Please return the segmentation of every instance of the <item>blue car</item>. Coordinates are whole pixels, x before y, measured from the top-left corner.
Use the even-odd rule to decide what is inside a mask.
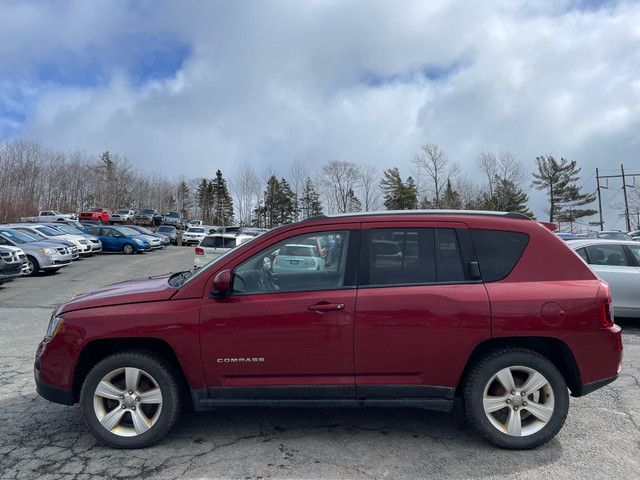
[[[82,232],[98,237],[102,244],[103,251],[121,251],[126,254],[130,254],[134,252],[140,253],[151,249],[150,244],[143,238],[136,231],[126,227],[100,226],[94,227],[85,227]]]

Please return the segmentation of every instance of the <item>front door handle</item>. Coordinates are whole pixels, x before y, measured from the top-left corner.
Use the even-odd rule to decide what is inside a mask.
[[[310,305],[307,307],[309,311],[326,312],[336,310],[344,310],[345,306],[344,304],[326,303],[319,303],[314,305]]]

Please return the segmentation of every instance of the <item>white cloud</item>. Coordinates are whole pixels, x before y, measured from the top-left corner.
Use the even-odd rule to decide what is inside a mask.
[[[312,171],[333,158],[376,165],[381,170],[397,165],[408,176],[411,159],[422,142],[436,142],[473,177],[477,151],[508,149],[532,171],[536,155],[551,153],[578,161],[585,179],[599,166],[624,163],[628,170],[638,167],[638,143],[640,127],[640,4],[623,2],[607,4],[604,8],[576,8],[576,2],[493,1],[476,3],[448,1],[352,2],[90,2],[79,1],[19,3],[4,6],[0,29],[0,99],[14,105],[0,110],[0,128],[11,129],[11,135],[38,139],[48,146],[63,149],[80,147],[97,154],[107,149],[131,158],[141,171],[160,171],[168,175],[212,176],[219,167],[228,178],[241,161],[252,161],[260,170],[270,164],[284,177],[293,158],[305,159]],[[172,42],[188,45],[185,59],[175,72],[156,78],[148,66],[140,73],[131,67]],[[543,218],[544,197],[533,191],[532,207]],[[78,70],[76,83],[63,72]],[[595,180],[584,188],[595,188]]]

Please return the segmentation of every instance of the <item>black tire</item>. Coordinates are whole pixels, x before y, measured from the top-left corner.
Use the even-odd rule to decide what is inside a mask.
[[[488,354],[473,366],[466,380],[463,395],[463,400],[466,414],[469,421],[483,436],[496,445],[509,449],[529,449],[537,447],[547,442],[556,435],[563,425],[568,412],[569,399],[566,382],[557,368],[548,359],[537,353],[526,349],[514,348],[506,348]],[[506,389],[505,384],[511,385],[510,390]]]
[[[27,276],[34,276],[38,274],[40,269],[39,263],[38,262],[35,258],[31,256],[27,256],[28,269],[26,274],[24,275]]]
[[[132,449],[148,447],[160,441],[168,432],[176,422],[181,412],[181,403],[180,384],[174,368],[162,358],[149,352],[133,350],[117,353],[105,358],[95,365],[85,378],[80,394],[80,407],[81,413],[91,433],[102,442],[111,447]],[[145,396],[149,401],[145,402]]]
[[[128,255],[132,253],[133,253],[134,249],[133,245],[132,245],[128,243],[124,245],[123,245],[122,249],[123,253]]]

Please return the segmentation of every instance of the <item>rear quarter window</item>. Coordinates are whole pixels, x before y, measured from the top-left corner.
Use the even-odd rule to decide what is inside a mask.
[[[522,255],[529,241],[529,237],[526,233],[506,231],[471,229],[471,234],[477,253],[482,279],[484,282],[491,282],[500,280],[506,277],[513,269]]]

